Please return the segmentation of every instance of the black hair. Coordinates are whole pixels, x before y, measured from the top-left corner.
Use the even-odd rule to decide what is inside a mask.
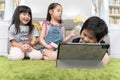
[[[106,23],[105,24],[104,20],[96,16],[94,16],[89,18],[88,18],[83,25],[81,30],[80,33],[81,34],[84,29],[86,29],[92,31],[97,40],[98,43],[104,36],[108,34],[108,27]]]
[[[51,3],[48,8],[47,15],[47,16],[46,20],[49,21],[51,20],[51,16],[49,12],[49,11],[55,9],[53,8],[57,8],[55,7],[59,5],[60,6],[62,5],[58,3]],[[62,20],[61,19],[57,22],[62,23]]]
[[[15,24],[13,25],[15,25],[16,33],[16,34],[20,32],[20,21],[19,17],[20,13],[29,13],[30,17],[31,18],[29,23],[25,25],[28,25],[29,27],[29,34],[31,34],[34,26],[32,24],[32,14],[31,10],[28,6],[22,5],[20,6],[18,6],[15,10],[14,15],[13,13],[11,25]]]

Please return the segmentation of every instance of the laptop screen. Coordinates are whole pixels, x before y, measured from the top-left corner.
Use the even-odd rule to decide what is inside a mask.
[[[58,55],[57,59],[68,60],[101,60],[106,52],[107,52],[108,47],[109,49],[109,44],[103,43],[61,43],[60,45],[59,43],[58,51]]]

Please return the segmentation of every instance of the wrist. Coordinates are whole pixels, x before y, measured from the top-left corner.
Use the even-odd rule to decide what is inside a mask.
[[[45,47],[48,49],[51,49],[51,46],[49,45]]]
[[[33,44],[32,43],[28,44],[32,47],[33,47]]]
[[[58,45],[56,43],[52,42],[50,44],[51,49],[52,48],[58,48]]]

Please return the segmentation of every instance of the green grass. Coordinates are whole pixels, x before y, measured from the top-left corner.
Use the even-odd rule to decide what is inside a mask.
[[[120,80],[120,59],[111,59],[109,64],[105,65],[105,68],[103,69],[60,69],[56,68],[56,62],[54,61],[46,61],[40,60],[42,61],[28,60],[14,61],[8,60],[8,59],[4,57],[0,57],[0,80]]]

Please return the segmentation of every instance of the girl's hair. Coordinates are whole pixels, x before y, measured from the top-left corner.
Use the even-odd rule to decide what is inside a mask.
[[[103,22],[105,21],[101,19],[98,17],[94,16],[89,18],[88,18],[83,25],[81,30],[80,33],[81,34],[84,29],[86,29],[92,31],[98,42],[106,35],[107,35],[108,31],[108,28],[105,22]]]
[[[13,13],[11,25],[15,24],[13,25],[15,25],[16,33],[16,34],[20,32],[20,21],[19,17],[20,13],[29,13],[31,19],[30,20],[28,24],[25,24],[29,26],[29,34],[31,34],[34,26],[32,24],[32,14],[31,10],[28,6],[22,5],[23,6],[18,6],[15,10],[14,15]]]
[[[58,3],[51,3],[48,8],[46,21],[50,21],[51,20],[51,16],[49,12],[49,11],[55,9],[53,8],[57,8],[55,7],[59,5],[60,6],[62,5]],[[61,23],[62,23],[62,22],[61,18],[58,22]]]

